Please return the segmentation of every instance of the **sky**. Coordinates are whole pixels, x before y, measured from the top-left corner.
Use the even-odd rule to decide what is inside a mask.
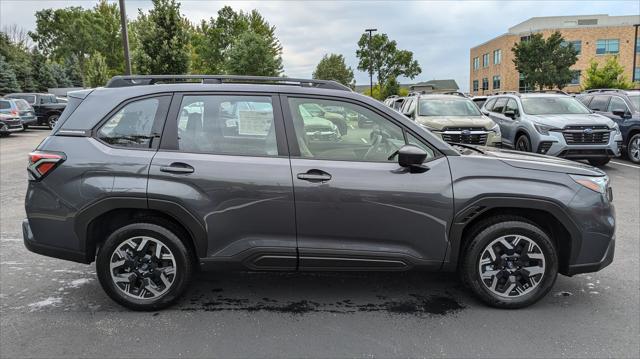
[[[412,51],[423,72],[413,80],[400,78],[401,83],[454,78],[463,91],[469,91],[469,49],[506,32],[508,28],[532,17],[549,16],[602,14],[617,15],[640,15],[640,0],[624,1],[447,1],[225,1],[181,0],[181,12],[193,23],[216,16],[217,11],[226,4],[237,10],[257,9],[271,24],[276,26],[276,34],[283,46],[283,63],[286,76],[309,78],[319,60],[327,53],[336,53],[344,55],[348,66],[353,68],[357,84],[368,84],[368,73],[357,70],[357,59],[355,55],[358,40],[366,28],[377,28],[379,33],[386,33],[390,39],[397,41],[399,48]],[[96,0],[70,1],[42,0],[0,0],[0,23],[2,27],[15,24],[27,30],[35,29],[35,12],[45,8],[58,8],[72,6],[94,7]],[[128,18],[135,18],[139,8],[146,12],[151,6],[151,0],[126,0],[126,9]]]

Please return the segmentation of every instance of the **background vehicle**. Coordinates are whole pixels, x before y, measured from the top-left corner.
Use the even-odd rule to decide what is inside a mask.
[[[33,108],[24,100],[20,99],[0,99],[0,113],[11,115],[18,115],[25,130],[29,125],[33,125],[37,122]]]
[[[13,93],[5,96],[5,98],[16,99],[22,99],[28,102],[32,107],[34,109],[38,125],[45,125],[52,129],[55,125],[58,119],[66,107],[66,103],[59,102],[54,94],[33,93]]]
[[[37,253],[84,263],[96,262],[97,276],[110,298],[132,309],[153,310],[172,304],[185,290],[196,266],[206,270],[229,268],[257,270],[366,270],[401,271],[413,269],[459,271],[465,284],[484,302],[501,308],[519,308],[537,301],[551,289],[558,273],[569,275],[599,270],[613,261],[615,221],[608,176],[591,166],[545,156],[464,146],[452,147],[416,123],[372,99],[351,92],[349,88],[331,81],[231,76],[201,76],[209,83],[153,84],[166,79],[196,77],[192,76],[116,76],[105,87],[71,94],[69,106],[76,110],[64,113],[55,129],[30,155],[28,188],[25,203],[27,218],[23,223],[24,246]],[[309,104],[343,107],[367,117],[374,125],[350,130],[346,136],[315,141],[308,138],[308,125],[317,119],[304,113]],[[228,118],[220,113],[240,102],[262,110],[241,115],[240,132],[230,135],[221,130]],[[187,126],[194,138],[180,134],[183,109],[190,108]]]
[[[480,110],[486,101],[487,101],[488,97],[489,96],[474,96],[473,98],[472,96],[472,101],[477,105]]]
[[[0,113],[0,136],[7,136],[14,132],[23,131],[23,127],[20,119],[17,115]]]
[[[348,132],[348,125],[345,116],[341,114],[327,111],[325,108],[316,104],[305,104],[305,110],[311,115],[317,118],[323,118],[331,122],[336,125],[340,132],[340,135],[346,135]]]
[[[578,95],[576,98],[582,102],[594,112],[605,116],[611,119],[617,123],[622,134],[622,148],[628,159],[635,163],[640,163],[640,90],[629,91],[612,89],[598,89],[596,90],[590,90],[583,94]]]
[[[508,94],[493,96],[484,104],[482,112],[492,118],[501,128],[503,145],[525,152],[532,152],[571,159],[587,159],[593,166],[602,166],[609,162],[610,158],[619,156],[622,138],[618,125],[611,120],[599,114],[595,114],[574,98],[563,94],[553,93],[527,93],[525,94]]]
[[[501,138],[500,127],[488,117],[483,115],[474,103],[467,97],[456,95],[429,94],[416,97],[401,110],[404,114],[449,143],[461,143],[478,145],[501,146]]]

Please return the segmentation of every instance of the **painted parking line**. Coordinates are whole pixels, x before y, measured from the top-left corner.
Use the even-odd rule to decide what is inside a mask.
[[[640,166],[624,163],[619,162],[615,161],[610,161],[611,164],[614,164],[629,167],[633,168],[640,169]]]

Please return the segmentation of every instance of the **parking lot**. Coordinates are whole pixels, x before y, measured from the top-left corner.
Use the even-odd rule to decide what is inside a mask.
[[[598,273],[578,275],[572,278],[560,276],[550,294],[535,305],[522,310],[500,310],[486,307],[469,295],[452,274],[398,273],[211,273],[199,274],[188,292],[177,305],[160,312],[141,313],[128,311],[112,302],[100,288],[93,265],[83,265],[36,255],[26,250],[22,244],[21,221],[24,217],[27,154],[48,134],[46,129],[32,129],[0,140],[0,357],[223,357],[433,357],[637,357],[640,350],[640,264],[640,167],[621,159],[614,160],[604,168],[612,180],[617,216],[616,255],[613,264]]]

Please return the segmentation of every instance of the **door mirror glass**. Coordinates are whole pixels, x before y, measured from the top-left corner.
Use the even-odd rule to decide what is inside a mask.
[[[414,145],[409,144],[403,146],[399,149],[397,153],[398,159],[398,164],[402,167],[408,168],[412,172],[423,172],[429,169],[427,167],[422,165],[422,164],[428,156],[428,152],[424,150],[424,149]]]

